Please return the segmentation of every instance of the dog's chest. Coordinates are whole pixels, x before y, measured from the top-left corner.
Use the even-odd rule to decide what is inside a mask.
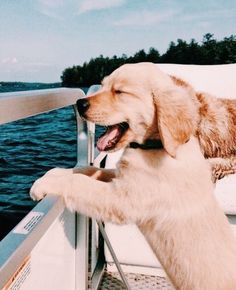
[[[120,160],[118,164],[118,169],[119,169],[123,171],[129,170],[130,171],[134,170],[137,172],[142,171],[142,172],[146,171],[149,172],[150,170],[153,172],[157,170],[164,163],[166,159],[166,153],[163,149],[155,150],[132,149],[131,149],[126,149]]]

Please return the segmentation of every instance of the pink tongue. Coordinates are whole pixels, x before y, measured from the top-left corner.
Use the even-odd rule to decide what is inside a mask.
[[[118,136],[120,135],[120,127],[117,125],[115,125],[108,129],[108,130],[104,136],[100,137],[97,143],[97,147],[99,151],[103,151],[107,149],[108,148],[112,147],[113,145],[112,141]]]

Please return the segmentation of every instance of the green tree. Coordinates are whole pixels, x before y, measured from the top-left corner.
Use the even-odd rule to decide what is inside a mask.
[[[208,33],[203,36],[203,41],[199,44],[192,38],[190,42],[180,39],[178,39],[176,43],[172,41],[164,54],[160,55],[158,51],[155,48],[151,47],[147,53],[142,49],[137,52],[132,56],[128,56],[124,54],[120,57],[115,55],[110,58],[100,55],[99,57],[93,58],[88,62],[86,62],[81,66],[74,66],[70,68],[66,68],[63,72],[61,77],[63,86],[72,87],[80,87],[89,86],[93,84],[100,83],[104,76],[108,75],[118,67],[126,63],[149,62],[189,64],[211,64],[236,63],[236,36],[232,35],[229,37],[225,37],[223,40],[217,41],[212,33]]]

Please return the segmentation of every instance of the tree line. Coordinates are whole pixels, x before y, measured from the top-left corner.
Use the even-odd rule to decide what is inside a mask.
[[[87,87],[91,85],[100,83],[104,76],[109,75],[113,70],[126,63],[148,62],[161,63],[190,64],[208,65],[234,63],[236,62],[236,35],[232,35],[221,40],[216,40],[213,34],[208,33],[203,36],[202,42],[200,44],[193,39],[189,42],[179,39],[175,42],[171,42],[166,52],[161,55],[157,49],[152,47],[151,47],[147,53],[143,48],[132,56],[128,56],[124,54],[120,57],[115,55],[111,58],[100,55],[99,57],[93,58],[88,62],[86,62],[81,66],[79,65],[67,68],[63,72],[61,78],[62,82],[62,86],[71,87]]]

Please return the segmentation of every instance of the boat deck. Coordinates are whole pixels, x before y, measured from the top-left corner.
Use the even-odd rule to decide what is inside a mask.
[[[125,275],[132,290],[173,290],[173,288],[165,277],[154,276],[132,273],[125,273]],[[113,272],[105,271],[100,285],[99,290],[121,290],[126,289],[120,277],[118,272]]]

